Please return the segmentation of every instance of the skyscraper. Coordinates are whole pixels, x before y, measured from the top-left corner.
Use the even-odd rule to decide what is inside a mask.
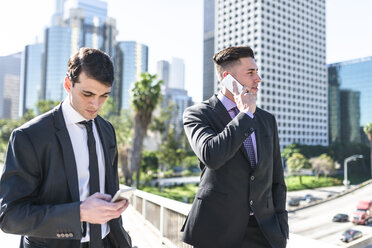
[[[22,60],[23,62],[21,76],[20,115],[22,115],[29,110],[34,110],[34,113],[36,113],[36,106],[37,102],[41,99],[42,89],[43,62],[44,46],[43,44],[26,45]]]
[[[177,58],[173,57],[171,63],[169,79],[169,88],[184,89],[185,87],[185,69],[184,60],[180,58]]]
[[[147,46],[134,41],[123,41],[118,43],[118,49],[121,51],[117,53],[122,55],[122,63],[121,68],[117,68],[121,71],[121,78],[117,81],[119,88],[120,95],[118,97],[117,101],[119,104],[121,109],[129,109],[130,99],[130,90],[133,86],[136,81],[140,80],[140,74],[148,71],[148,48]]]
[[[338,77],[337,68],[335,67],[329,67],[328,70],[329,92],[329,143],[340,143],[361,142],[360,123],[360,92],[346,89],[340,89],[340,83],[338,83],[342,80]]]
[[[349,90],[340,90],[340,97],[341,129],[341,140],[340,138],[341,143],[354,142],[361,143],[360,122],[360,92]]]
[[[169,82],[170,66],[169,62],[164,60],[162,60],[157,62],[157,79],[162,80],[163,80],[163,85],[161,85],[165,88],[168,88],[169,86]]]
[[[214,69],[214,64],[212,59],[215,52],[214,46],[215,38],[214,27],[215,29],[215,0],[204,0],[204,26],[203,63],[203,100],[210,98],[215,92],[217,88]]]
[[[229,46],[248,45],[252,47],[255,52],[256,60],[262,80],[257,100],[258,106],[274,114],[277,120],[281,147],[294,143],[313,145],[328,145],[328,95],[325,34],[325,0],[315,1],[308,0],[300,1],[290,1],[286,0],[274,1],[257,0],[253,1],[237,0],[216,0],[215,39],[215,50],[219,51]]]
[[[116,37],[117,33],[115,20],[107,16],[107,2],[99,0],[56,0],[56,12],[53,18],[52,26],[46,29],[45,40],[45,49],[44,58],[45,66],[43,80],[42,95],[42,99],[61,100],[67,95],[63,87],[63,82],[67,67],[67,63],[70,56],[83,46],[100,49],[108,53],[109,55],[114,56]],[[63,3],[63,11],[60,9]]]
[[[330,80],[337,80],[338,84],[340,85],[340,89],[347,90],[360,90],[360,125],[363,126],[372,121],[372,79],[372,56],[368,57],[336,63],[328,65],[328,71]]]
[[[165,109],[171,102],[177,106],[177,114],[173,116],[170,121],[174,126],[176,131],[176,135],[181,134],[183,127],[183,120],[182,116],[185,109],[192,105],[192,99],[188,96],[188,92],[182,88],[184,83],[179,83],[183,81],[183,75],[184,68],[182,59],[173,59],[171,65],[168,61],[162,60],[157,63],[157,74],[159,80],[163,80],[162,93],[163,97],[162,108]],[[172,81],[172,77],[169,75],[173,72],[173,88],[171,81]],[[176,75],[180,77],[177,81]]]
[[[0,59],[0,118],[5,118],[18,119],[19,102],[20,80],[21,60],[22,53],[21,52],[13,54],[6,56],[1,56]]]

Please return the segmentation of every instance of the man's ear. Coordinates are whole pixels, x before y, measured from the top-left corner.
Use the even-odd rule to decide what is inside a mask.
[[[226,77],[226,75],[230,74],[226,71],[223,71],[222,75],[222,79]]]
[[[69,93],[70,93],[72,85],[72,83],[69,77],[67,76],[65,77],[64,86],[65,90]]]

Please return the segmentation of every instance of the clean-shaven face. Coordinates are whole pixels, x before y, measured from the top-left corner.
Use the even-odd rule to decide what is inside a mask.
[[[259,75],[258,74],[258,69],[254,59],[246,57],[247,58],[240,58],[240,63],[236,63],[230,70],[230,74],[244,86],[246,86],[249,92],[254,93],[252,94],[257,94],[258,90],[258,85],[261,81],[261,79]]]
[[[65,88],[68,93],[69,100],[72,107],[80,114],[85,118],[89,120],[93,119],[97,116],[99,111],[109,95],[111,91],[111,87],[107,86],[104,84],[94,79],[88,77],[84,71],[79,74],[78,81],[73,87],[71,81],[67,76],[65,79]]]

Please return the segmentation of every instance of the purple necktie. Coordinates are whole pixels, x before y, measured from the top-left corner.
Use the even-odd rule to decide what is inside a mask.
[[[245,148],[247,152],[251,167],[253,168],[251,169],[255,169],[257,165],[255,156],[253,144],[251,136],[248,136],[243,143]],[[237,107],[235,107],[231,109],[233,111],[234,115],[234,117],[239,114],[240,111],[239,111]]]

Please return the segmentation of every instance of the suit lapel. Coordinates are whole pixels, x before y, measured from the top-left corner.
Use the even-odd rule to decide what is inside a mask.
[[[214,111],[221,121],[221,122],[225,127],[231,120],[231,118],[225,107],[223,105],[219,100],[216,95],[213,95],[209,100],[209,104],[212,108],[213,112]]]
[[[95,120],[95,122],[100,138],[102,146],[104,153],[105,169],[105,173],[106,191],[112,195],[115,193],[115,186],[113,182],[114,177],[111,159],[109,155],[109,150],[108,152],[109,147],[105,138],[106,137],[111,137],[111,135],[105,135],[104,130],[102,126],[103,125],[102,120],[98,116]]]
[[[67,178],[69,188],[71,195],[73,201],[80,201],[79,187],[78,182],[77,168],[71,141],[69,135],[63,116],[61,104],[56,108],[56,110],[53,114],[54,124],[57,129],[56,135],[61,145],[65,171]]]
[[[216,95],[214,95],[209,99],[209,103],[213,108],[213,110],[220,119],[224,127],[232,120],[231,117],[226,109],[219,99],[218,99]],[[249,158],[246,150],[243,144],[242,144],[240,148],[239,148],[248,162],[249,164]]]
[[[261,132],[263,131],[262,126],[263,125],[261,119],[260,110],[258,109],[256,109],[255,116],[256,119],[257,117],[257,127],[255,131],[256,144],[257,154],[257,168],[261,167],[260,166],[261,157],[261,153],[264,149],[262,146],[263,142],[262,137],[264,137],[263,133]]]

